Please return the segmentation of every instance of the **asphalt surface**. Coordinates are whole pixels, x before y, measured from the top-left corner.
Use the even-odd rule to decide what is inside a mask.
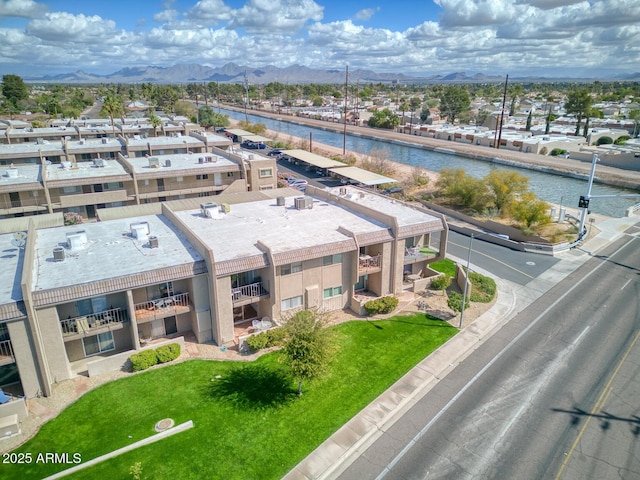
[[[338,478],[345,479],[543,479],[548,478],[579,479],[640,478],[640,467],[636,457],[640,446],[637,395],[640,385],[636,373],[640,352],[637,341],[640,330],[640,311],[637,300],[640,293],[640,238],[624,237],[599,258],[592,259],[535,302],[466,359],[383,435]]]

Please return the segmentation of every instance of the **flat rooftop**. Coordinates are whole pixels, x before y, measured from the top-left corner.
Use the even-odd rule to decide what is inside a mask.
[[[108,137],[104,137],[102,138],[84,138],[80,140],[78,139],[71,140],[67,142],[67,151],[72,154],[76,152],[85,152],[90,150],[103,151],[120,151],[124,145],[116,138]]]
[[[294,197],[285,197],[285,206],[278,206],[275,199],[233,204],[229,212],[220,219],[202,217],[200,210],[190,210],[177,212],[178,216],[203,242],[212,248],[216,262],[238,259],[263,254],[258,247],[256,242],[260,241],[269,247],[274,254],[335,243],[350,239],[350,237],[338,231],[341,226],[357,234],[386,231],[388,226],[351,211],[342,206],[315,198],[311,209],[297,210],[294,206]],[[207,201],[215,201],[215,197],[209,197]]]
[[[39,152],[42,152],[43,156],[50,154],[63,155],[63,147],[61,141],[49,141],[45,140],[41,145],[34,142],[30,143],[6,144],[0,144],[0,157],[5,158],[9,158],[13,155],[18,156],[23,156],[30,155],[35,157],[39,157]]]
[[[12,168],[8,166],[0,166],[0,190],[3,187],[23,185],[35,183],[39,183],[41,180],[41,165],[25,164],[17,164]]]
[[[433,221],[442,222],[441,218],[430,214],[387,196],[368,192],[362,189],[351,187],[336,187],[328,190],[334,195],[343,197],[355,203],[361,204],[374,210],[396,217],[399,226],[401,227],[421,224]],[[346,195],[340,195],[341,190],[346,191]]]
[[[187,145],[190,147],[205,147],[205,143],[191,136],[157,136],[159,137],[148,136],[147,138],[131,139],[127,139],[128,146],[133,148],[140,147],[147,147],[147,143],[153,147],[171,146],[173,149],[182,145],[185,149]]]
[[[37,230],[37,237],[35,247],[35,260],[33,268],[33,291],[39,291],[67,287],[147,272],[162,268],[184,265],[202,260],[200,254],[191,246],[187,240],[163,215],[152,215],[70,226],[50,228]],[[148,222],[150,234],[158,237],[158,248],[150,248],[146,238],[141,241],[130,236],[131,224]],[[67,248],[67,235],[80,231],[85,231],[87,243],[76,250]],[[53,262],[53,248],[58,246],[65,247],[65,260],[60,262]]]
[[[104,166],[100,167],[96,166],[93,161],[80,161],[73,164],[69,162],[64,162],[60,164],[52,164],[46,166],[46,170],[47,180],[52,182],[76,179],[93,178],[97,179],[112,176],[129,176],[122,165],[116,160],[101,159]]]
[[[126,158],[125,161],[132,167],[136,174],[147,174],[161,172],[165,172],[188,173],[190,169],[194,171],[205,169],[225,169],[231,171],[240,169],[238,164],[222,156],[211,153],[193,153],[188,154],[153,155],[152,157],[146,157]],[[160,167],[156,168],[150,167],[149,158],[157,158],[159,162]],[[167,167],[165,162],[169,160],[171,166]],[[200,163],[200,158],[204,158],[204,163]]]

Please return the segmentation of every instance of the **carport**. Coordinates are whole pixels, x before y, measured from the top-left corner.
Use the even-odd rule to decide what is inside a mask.
[[[294,149],[290,150],[284,150],[282,153],[283,157],[296,165],[305,165],[307,170],[314,170],[324,176],[326,176],[329,169],[340,167],[346,167],[345,163],[327,158],[301,149]]]
[[[273,141],[272,139],[259,135],[253,133],[242,129],[226,129],[225,134],[232,139],[234,143],[241,143],[245,141],[250,141],[258,143],[268,143]]]
[[[381,184],[396,183],[398,180],[388,177],[356,167],[350,166],[340,168],[334,168],[328,169],[331,175],[349,183],[360,184],[368,186],[376,186]]]

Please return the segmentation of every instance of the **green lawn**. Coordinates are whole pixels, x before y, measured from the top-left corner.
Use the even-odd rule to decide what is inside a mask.
[[[194,428],[85,470],[69,478],[132,478],[128,469],[136,462],[142,462],[142,478],[209,479],[279,479],[330,435],[422,359],[458,332],[445,322],[418,313],[379,321],[348,322],[334,327],[339,349],[327,374],[321,379],[305,384],[304,396],[299,397],[295,394],[297,385],[279,363],[277,352],[265,355],[252,363],[193,360],[148,371],[104,385],[86,394],[57,417],[43,426],[37,436],[15,452],[30,452],[34,457],[41,452],[57,452],[80,453],[86,461],[154,434],[153,427],[158,420],[171,417],[178,424],[193,419]],[[33,464],[16,466],[2,465],[2,479],[41,478],[70,466]]]
[[[441,273],[444,273],[450,277],[455,277],[456,271],[456,263],[449,259],[444,259],[442,260],[436,261],[429,264],[430,268]]]

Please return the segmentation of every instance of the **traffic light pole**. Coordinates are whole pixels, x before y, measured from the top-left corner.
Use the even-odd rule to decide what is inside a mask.
[[[589,203],[591,196],[591,191],[595,174],[596,165],[599,160],[598,154],[594,154],[592,162],[591,170],[588,183],[587,192],[585,196],[580,198],[579,207],[582,207],[582,212],[579,229],[578,237],[581,239],[584,235],[585,226],[586,218],[588,214],[588,209]]]

